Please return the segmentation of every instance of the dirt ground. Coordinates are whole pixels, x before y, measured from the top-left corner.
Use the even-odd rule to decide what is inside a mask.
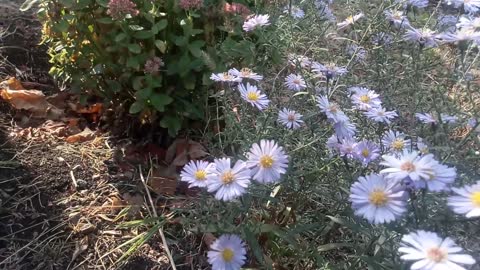
[[[56,123],[30,118],[28,113],[16,110],[0,98],[0,269],[167,269],[171,269],[159,237],[155,236],[144,244],[124,263],[116,263],[129,247],[118,248],[123,243],[141,234],[146,228],[126,228],[118,226],[123,222],[140,219],[147,217],[144,185],[140,182],[139,165],[148,166],[161,160],[165,150],[146,142],[133,142],[128,139],[112,139],[103,132],[95,132],[95,138],[86,142],[72,144],[59,137]],[[30,86],[43,91],[46,96],[58,93],[54,80],[48,75],[49,65],[45,47],[38,45],[40,38],[40,25],[33,14],[22,14],[15,10],[15,2],[4,3],[0,1],[0,28],[13,33],[0,40],[0,54],[3,59],[0,69],[1,82],[11,75]],[[186,263],[177,265],[177,269],[204,269],[204,262],[196,262],[184,244],[175,243],[172,248],[176,261]],[[198,253],[202,244],[196,235],[184,240]],[[170,193],[179,191],[175,185]],[[96,125],[90,125],[95,131]]]

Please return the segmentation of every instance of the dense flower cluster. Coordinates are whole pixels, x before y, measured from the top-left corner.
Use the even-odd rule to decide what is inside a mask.
[[[109,15],[114,19],[119,20],[126,18],[128,15],[132,16],[136,16],[139,14],[139,10],[137,8],[136,4],[130,0],[111,0],[108,4],[108,8],[107,13]]]

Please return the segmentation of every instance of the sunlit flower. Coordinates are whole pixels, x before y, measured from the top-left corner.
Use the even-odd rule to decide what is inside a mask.
[[[348,71],[345,67],[337,67],[335,64],[331,63],[324,65],[317,62],[313,62],[312,65],[312,71],[318,74],[324,75],[327,79],[331,79],[337,77],[345,75]]]
[[[377,107],[375,108],[371,108],[367,111],[363,113],[370,119],[374,121],[389,124],[392,122],[390,121],[394,119],[399,116],[398,115],[395,111],[386,111],[386,109],[381,107]]]
[[[351,159],[354,158],[357,142],[353,137],[351,138],[342,138],[339,143],[338,146],[340,153],[341,156],[344,156]]]
[[[347,118],[346,120],[336,121],[333,125],[335,132],[336,135],[340,138],[349,138],[354,137],[357,130],[355,125]]]
[[[448,199],[448,204],[452,209],[455,213],[459,214],[464,215],[468,218],[476,217],[480,217],[480,180],[476,184],[472,185],[468,185],[461,188],[452,188],[453,192],[457,195],[451,196]]]
[[[190,184],[189,187],[207,187],[207,181],[208,177],[212,175],[215,169],[215,164],[204,161],[193,161],[193,160],[184,166],[180,175],[182,181],[188,182]]]
[[[253,144],[248,154],[248,159],[247,163],[249,167],[252,171],[253,179],[261,183],[271,183],[279,181],[282,174],[285,174],[288,166],[288,156],[284,153],[283,147],[279,146],[275,141],[271,140],[261,140],[259,145],[258,143]]]
[[[343,21],[337,24],[338,29],[343,29],[349,26],[354,24],[357,21],[365,15],[362,13],[358,13],[360,14],[352,15],[348,17]]]
[[[380,156],[380,150],[378,146],[374,143],[370,141],[364,140],[354,145],[356,146],[355,147],[354,152],[354,158],[361,162],[365,166],[367,165],[372,161],[376,159]]]
[[[410,268],[413,270],[442,270],[446,269],[465,270],[461,265],[471,265],[475,263],[475,260],[469,255],[459,253],[464,250],[455,243],[452,239],[448,238],[443,239],[433,232],[418,230],[402,237],[401,247],[397,250],[401,253],[405,253],[400,258],[406,261],[414,261]]]
[[[431,163],[431,168],[428,178],[417,181],[412,181],[413,186],[418,189],[426,188],[430,191],[434,192],[438,192],[448,190],[450,185],[455,181],[457,175],[454,167],[449,167],[445,165],[441,164],[437,161]]]
[[[242,79],[236,76],[234,76],[228,72],[225,72],[221,73],[212,73],[212,75],[210,77],[211,80],[219,82],[241,82],[242,80]]]
[[[300,19],[305,17],[305,12],[300,8],[296,6],[292,5],[291,7],[285,7],[284,12],[286,14],[290,14],[293,18]]]
[[[288,110],[290,109],[283,108],[279,113],[278,118],[278,122],[279,122],[287,127],[287,128],[292,129],[296,129],[300,127],[303,123],[305,121],[301,120],[302,116],[302,115],[293,110]]]
[[[480,30],[480,17],[474,17],[466,15],[465,15],[461,17],[460,18],[457,24],[457,28],[462,29],[470,29],[475,31],[476,30]]]
[[[257,81],[259,81],[263,79],[263,75],[259,75],[248,68],[243,68],[240,70],[235,69],[237,68],[233,68],[228,71],[228,72],[230,75],[243,79],[249,79]]]
[[[382,103],[380,99],[378,94],[374,91],[363,87],[352,87],[351,90],[353,93],[351,97],[352,103],[355,104],[355,109],[366,111],[372,108],[376,108],[380,107]]]
[[[393,153],[400,153],[404,151],[405,150],[410,149],[411,144],[411,140],[407,139],[405,139],[405,134],[401,132],[396,132],[391,130],[387,130],[389,131],[386,131],[382,139],[382,143],[384,147]]]
[[[108,4],[108,7],[107,14],[111,16],[113,19],[118,20],[124,19],[129,16],[137,16],[140,12],[137,8],[136,4],[133,2],[129,0],[110,0]]]
[[[288,87],[291,90],[296,91],[300,91],[306,88],[306,84],[305,81],[302,76],[294,74],[290,74],[285,78],[285,82],[284,85]]]
[[[212,174],[208,175],[207,186],[208,192],[216,192],[215,197],[217,200],[230,201],[243,195],[250,183],[251,176],[251,172],[244,161],[238,160],[232,168],[230,158],[223,158],[214,160],[215,168]]]
[[[358,44],[348,44],[346,48],[346,54],[350,57],[354,57],[354,60],[359,61],[363,61],[365,60],[367,56],[367,52],[365,48],[357,45]]]
[[[243,26],[243,30],[247,32],[249,32],[254,30],[259,27],[266,26],[270,25],[269,19],[269,15],[256,15],[252,17],[244,22]]]
[[[242,98],[253,106],[258,108],[259,110],[263,110],[269,106],[267,105],[271,102],[270,101],[265,94],[264,94],[254,86],[247,83],[246,85],[242,84],[238,84],[238,89],[240,93]]]
[[[361,216],[366,219],[371,223],[375,224],[388,223],[397,219],[406,212],[406,208],[408,196],[407,193],[398,181],[387,181],[382,175],[374,174],[359,177],[358,181],[353,184],[350,190],[349,202],[352,202],[352,206],[357,216]]]
[[[245,264],[247,251],[246,250],[245,245],[241,238],[236,235],[227,234],[221,236],[213,242],[207,255],[208,257],[208,261],[212,266],[212,270],[240,270],[243,265]]]
[[[317,96],[317,105],[320,109],[320,110],[326,114],[327,118],[333,121],[333,122],[346,121],[348,120],[348,117],[340,110],[339,105],[333,102],[330,102],[326,96],[325,96],[319,95],[321,96]]]
[[[406,41],[414,42],[419,44],[427,48],[434,47],[438,46],[437,45],[437,36],[435,32],[429,29],[421,29],[409,28],[411,29],[407,29],[405,35],[403,36]]]
[[[405,151],[398,156],[394,155],[382,155],[383,161],[379,163],[387,168],[380,171],[381,174],[385,174],[386,178],[401,181],[408,177],[413,181],[417,181],[429,179],[436,161],[433,159],[433,155],[429,154],[421,156],[418,155],[418,152],[415,151],[411,152]]]
[[[407,17],[404,13],[403,11],[395,10],[386,10],[384,13],[387,20],[392,23],[395,27],[399,28],[403,28],[410,25],[409,21]]]

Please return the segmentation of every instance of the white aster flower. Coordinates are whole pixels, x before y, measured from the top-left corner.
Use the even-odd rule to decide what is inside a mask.
[[[349,198],[356,215],[361,216],[374,224],[389,223],[397,219],[406,212],[406,208],[408,196],[407,193],[398,181],[387,181],[382,175],[374,174],[359,177],[357,182],[352,185]]]
[[[244,84],[240,84],[238,85],[238,89],[243,99],[249,103],[253,106],[258,108],[259,110],[263,110],[269,106],[267,105],[271,102],[270,101],[265,94],[264,94],[254,86],[247,83],[246,86]]]
[[[412,183],[416,189],[426,188],[430,191],[434,192],[438,192],[448,190],[450,185],[455,181],[457,175],[455,167],[449,167],[440,163],[436,161],[432,163],[428,178],[418,181],[412,181]]]
[[[305,81],[302,76],[294,74],[289,74],[285,79],[285,83],[283,84],[291,90],[296,91],[300,91],[306,88],[306,84]]]
[[[288,157],[281,146],[278,146],[276,142],[272,140],[261,140],[259,145],[258,143],[253,144],[248,154],[248,159],[247,163],[249,168],[252,170],[253,179],[261,183],[271,183],[279,181],[281,175],[286,173],[286,170],[288,166]]]
[[[305,12],[300,8],[296,6],[292,5],[290,9],[288,6],[284,8],[284,13],[286,14],[290,14],[293,18],[298,19],[304,18],[305,16]]]
[[[263,79],[263,76],[259,75],[258,74],[253,72],[251,69],[247,68],[243,68],[240,70],[235,69],[237,68],[233,68],[229,70],[229,74],[230,74],[233,76],[243,79],[251,79],[257,81],[259,81]]]
[[[283,108],[279,113],[278,118],[278,122],[279,122],[287,127],[287,128],[292,129],[296,129],[300,127],[304,122],[302,119],[301,121],[302,115],[293,110],[290,110],[286,108]]]
[[[215,164],[204,161],[194,161],[192,160],[184,166],[180,175],[182,181],[188,182],[190,184],[189,187],[207,187],[207,181],[208,177],[212,174],[215,168]]]
[[[449,43],[458,43],[472,41],[478,43],[480,42],[480,32],[474,31],[476,30],[465,28],[463,28],[455,32],[449,32],[438,35],[442,42]]]
[[[349,26],[354,24],[357,21],[365,15],[362,13],[358,13],[360,14],[352,15],[348,17],[343,21],[337,24],[338,29],[343,29]]]
[[[407,41],[419,43],[422,46],[427,47],[425,48],[436,47],[437,45],[437,36],[435,32],[429,29],[419,29],[412,28],[408,29],[403,37]]]
[[[381,101],[378,94],[374,91],[363,87],[352,87],[351,90],[354,93],[351,97],[352,103],[354,103],[356,109],[366,111],[372,108],[376,108],[381,107],[382,102]]]
[[[377,122],[389,124],[392,122],[390,121],[394,119],[399,116],[398,115],[395,111],[386,111],[386,109],[381,107],[376,107],[378,108],[371,108],[367,111],[363,113],[370,119]]]
[[[259,27],[266,26],[270,25],[269,19],[269,15],[255,15],[244,22],[243,26],[243,30],[247,32],[253,31],[254,30]]]
[[[227,234],[221,236],[213,242],[207,255],[208,257],[208,261],[212,266],[212,270],[240,270],[245,263],[246,259],[246,250],[245,245],[241,238],[236,235],[231,235]]]
[[[401,132],[396,132],[391,130],[387,130],[389,131],[386,131],[382,139],[382,143],[384,147],[393,153],[400,153],[404,151],[405,150],[410,149],[411,144],[411,140],[407,139],[405,139],[405,134]]]
[[[418,181],[422,180],[429,179],[436,161],[433,159],[433,155],[429,154],[423,156],[419,156],[417,152],[411,152],[405,151],[398,156],[392,155],[382,155],[383,160],[380,164],[388,168],[379,171],[382,174],[386,174],[386,178],[395,180],[400,181],[404,180],[408,178],[413,181]]]
[[[476,184],[472,185],[468,185],[461,188],[452,188],[452,189],[456,195],[448,197],[448,204],[452,209],[455,213],[459,214],[464,215],[468,218],[476,217],[480,217],[480,180]]]
[[[395,10],[386,10],[384,13],[387,20],[392,23],[395,27],[399,28],[403,28],[410,25],[407,17],[404,13],[403,11]]]
[[[327,118],[333,121],[334,122],[347,121],[348,117],[341,111],[338,105],[338,104],[329,101],[327,97],[322,95],[318,95],[316,99],[317,99],[317,105],[320,109],[320,110],[326,114]]]
[[[459,270],[466,270],[460,265],[471,265],[475,263],[475,260],[469,255],[459,253],[463,251],[463,249],[454,243],[453,239],[447,238],[443,239],[433,232],[420,230],[403,236],[401,246],[398,251],[404,253],[401,257],[402,260],[409,261],[414,261],[410,268],[413,270],[448,270],[452,269]]]
[[[211,80],[219,82],[241,82],[242,79],[236,76],[234,76],[228,72],[225,72],[221,73],[216,73],[218,74],[213,73],[210,78]]]
[[[480,17],[474,17],[465,15],[461,17],[460,17],[459,21],[457,24],[457,28],[462,29],[470,29],[475,31],[476,30],[480,30]]]
[[[215,169],[212,174],[208,177],[207,184],[207,188],[208,192],[216,192],[215,197],[217,200],[230,201],[243,195],[250,184],[251,172],[244,161],[238,160],[231,169],[231,162],[230,158],[222,158],[220,159],[215,159]]]

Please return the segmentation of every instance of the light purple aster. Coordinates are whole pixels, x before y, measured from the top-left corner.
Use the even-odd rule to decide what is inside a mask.
[[[317,62],[313,62],[312,65],[312,71],[320,75],[324,75],[327,79],[331,79],[337,77],[339,77],[344,75],[349,71],[344,67],[337,67],[336,65],[332,63],[326,64],[321,64]]]
[[[350,159],[353,159],[355,155],[355,151],[357,142],[355,139],[356,138],[345,138],[341,139],[339,144],[338,145],[341,157],[342,156],[344,156]]]
[[[407,17],[404,13],[403,11],[395,10],[386,10],[384,13],[387,20],[397,28],[403,28],[409,26],[411,26]]]
[[[347,120],[339,121],[334,123],[333,125],[335,132],[336,136],[340,138],[349,138],[354,137],[357,130],[355,125],[353,123],[352,124],[348,118]]]
[[[320,110],[326,114],[327,118],[335,122],[343,121],[348,120],[348,118],[339,107],[339,105],[333,102],[330,102],[328,98],[325,96],[320,95],[316,98],[317,100],[317,105],[320,109]]]
[[[370,162],[375,160],[376,159],[380,156],[380,150],[378,146],[374,143],[370,141],[366,140],[364,140],[356,144],[354,158],[361,162],[364,166],[367,166]]]
[[[399,116],[398,115],[395,111],[385,111],[387,110],[381,107],[376,107],[378,108],[370,108],[368,111],[364,112],[364,116],[365,115],[370,119],[377,122],[389,124],[392,122],[390,121],[394,119]]]
[[[406,137],[404,133],[391,130],[387,130],[389,131],[386,131],[382,139],[382,143],[385,149],[392,153],[396,154],[397,153],[401,153],[405,150],[410,148],[411,144],[411,140],[404,137]]]
[[[372,108],[376,108],[381,107],[382,102],[381,101],[378,94],[374,91],[367,88],[361,87],[352,87],[348,90],[353,93],[351,97],[351,101],[355,106],[354,107],[359,110],[366,111]]]
[[[437,40],[437,34],[433,31],[429,29],[419,29],[411,28],[409,29],[408,29],[403,37],[405,40],[410,42],[417,43],[422,46],[428,48],[435,47],[438,45]]]

